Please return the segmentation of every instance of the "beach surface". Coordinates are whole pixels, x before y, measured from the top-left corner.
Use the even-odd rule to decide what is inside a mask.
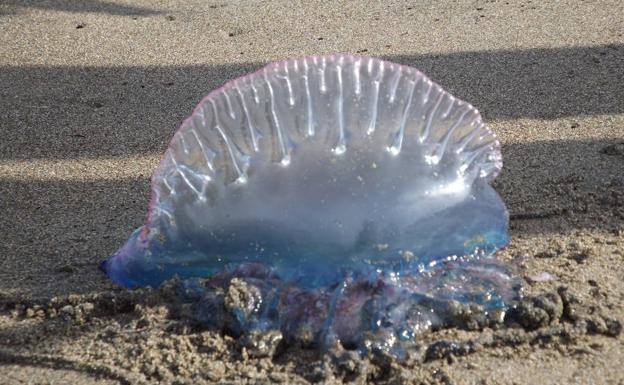
[[[621,1],[462,1],[437,2],[411,1],[350,2],[232,1],[55,1],[3,0],[0,4],[0,325],[0,384],[148,384],[366,382],[402,384],[624,384],[624,278],[624,8]],[[301,346],[279,346],[276,351],[260,351],[227,335],[186,325],[183,310],[167,305],[167,293],[130,293],[114,286],[98,268],[99,262],[117,250],[143,221],[149,199],[149,179],[175,130],[203,96],[227,81],[257,69],[276,59],[336,52],[369,55],[416,67],[452,94],[475,105],[502,142],[504,170],[493,184],[509,208],[511,244],[498,257],[521,267],[529,298],[550,298],[556,309],[540,320],[544,307],[522,319],[516,327],[477,330],[445,329],[423,337],[421,355],[402,363],[387,357],[361,357],[340,349],[323,354]]]

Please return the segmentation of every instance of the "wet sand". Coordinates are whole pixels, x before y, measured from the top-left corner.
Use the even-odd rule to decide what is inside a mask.
[[[435,6],[409,2],[380,2],[376,5],[278,2],[51,1],[45,2],[8,0],[0,3],[0,230],[0,384],[172,383],[355,382],[470,384],[623,384],[624,338],[614,325],[624,319],[624,15],[620,1],[542,3],[525,1],[461,1]],[[418,68],[447,90],[477,107],[503,143],[504,170],[494,184],[509,208],[511,244],[499,257],[521,265],[527,278],[547,271],[557,280],[527,283],[528,297],[550,293],[562,303],[561,312],[543,321],[530,314],[514,327],[473,331],[452,329],[432,333],[421,340],[421,355],[402,363],[380,357],[361,358],[338,349],[320,357],[316,351],[296,346],[281,346],[266,357],[254,357],[254,348],[225,335],[187,325],[184,310],[171,307],[164,293],[131,294],[114,287],[97,268],[98,262],[116,250],[143,220],[149,197],[149,178],[176,127],[204,95],[224,82],[279,58],[333,52],[349,52],[381,57]],[[571,307],[562,293],[572,293],[581,302]]]

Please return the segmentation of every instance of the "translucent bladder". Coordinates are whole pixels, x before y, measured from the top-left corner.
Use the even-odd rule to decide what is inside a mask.
[[[310,323],[292,315],[304,301],[292,302],[292,287],[327,301],[317,332],[332,329],[333,319],[355,317],[361,321],[364,313],[386,311],[387,304],[370,305],[370,301],[391,288],[393,294],[385,293],[388,301],[402,304],[395,314],[396,324],[405,324],[408,310],[424,297],[443,300],[476,301],[487,307],[503,309],[516,292],[511,289],[514,278],[490,254],[507,243],[508,214],[503,203],[490,184],[502,167],[499,142],[473,106],[450,95],[416,69],[372,58],[346,55],[331,55],[291,59],[267,65],[257,72],[231,81],[204,98],[175,134],[152,179],[152,196],[145,225],[134,232],[125,245],[102,265],[112,280],[125,287],[156,285],[171,277],[236,277],[253,279],[265,295],[273,294],[274,314],[270,320],[266,309],[250,314],[245,324],[285,328]],[[358,310],[340,310],[344,300]]]

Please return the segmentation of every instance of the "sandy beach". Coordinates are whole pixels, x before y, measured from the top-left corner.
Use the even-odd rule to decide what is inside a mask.
[[[181,384],[242,383],[533,384],[624,384],[624,211],[624,8],[620,0],[596,1],[567,0],[555,2],[508,0],[435,2],[409,1],[352,2],[226,1],[107,1],[5,0],[0,3],[0,323],[0,384]],[[454,95],[475,105],[501,140],[504,168],[494,185],[509,209],[511,244],[498,257],[519,266],[526,281],[526,313],[508,328],[444,329],[422,337],[420,354],[404,362],[337,349],[324,353],[304,347],[279,345],[263,350],[219,332],[202,329],[185,321],[185,310],[168,302],[167,290],[129,292],[114,286],[98,268],[99,262],[118,249],[144,219],[150,194],[149,179],[175,130],[203,96],[225,82],[283,58],[334,52],[375,56],[417,68]],[[554,278],[543,282],[535,277],[544,272]]]

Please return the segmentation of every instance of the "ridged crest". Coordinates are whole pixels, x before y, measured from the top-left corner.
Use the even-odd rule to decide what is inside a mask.
[[[331,55],[296,58],[270,64],[254,73],[229,82],[204,98],[174,136],[153,180],[153,206],[158,213],[167,208],[162,203],[179,189],[188,189],[202,202],[211,198],[210,184],[245,183],[254,173],[254,162],[273,162],[287,168],[292,159],[294,149],[309,142],[321,144],[338,156],[354,147],[376,144],[395,155],[408,152],[423,164],[429,164],[433,173],[436,165],[445,164],[467,179],[493,180],[502,167],[500,145],[494,133],[487,127],[474,107],[448,93],[416,69],[373,58],[348,55]]]

